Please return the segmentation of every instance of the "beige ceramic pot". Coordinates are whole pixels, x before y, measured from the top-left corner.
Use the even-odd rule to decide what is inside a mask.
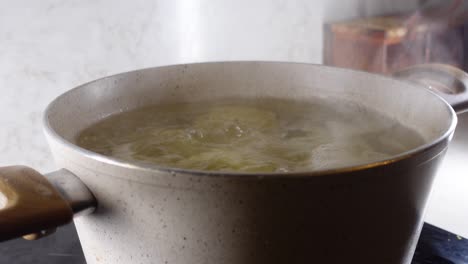
[[[31,169],[23,167],[0,167],[0,186],[3,208],[0,212],[0,241],[24,235],[31,239],[48,234],[54,227],[71,221],[74,214],[84,215],[74,219],[88,264],[110,264],[123,263],[194,264],[353,263],[406,264],[410,262],[420,232],[425,207],[438,166],[443,157],[456,125],[456,114],[447,102],[428,89],[419,85],[366,73],[308,64],[269,62],[218,62],[152,68],[112,76],[83,85],[60,96],[49,105],[44,116],[45,131],[58,166],[63,169],[43,176]],[[385,160],[351,167],[338,167],[330,170],[295,173],[251,174],[204,172],[132,164],[96,154],[78,147],[74,143],[78,132],[101,118],[120,111],[162,102],[196,101],[229,97],[259,98],[264,96],[295,99],[332,98],[355,101],[370,109],[385,113],[418,132],[424,137],[426,144]],[[398,75],[414,80],[443,79],[436,84],[449,82],[442,76],[455,76],[458,80],[445,97],[457,108],[463,108],[465,74],[449,67],[433,65],[402,72]]]

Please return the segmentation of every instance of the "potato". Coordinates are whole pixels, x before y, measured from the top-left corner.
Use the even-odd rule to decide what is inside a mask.
[[[302,148],[297,149],[292,146],[288,146],[287,144],[277,144],[273,145],[268,145],[260,148],[260,150],[263,155],[271,160],[275,160],[286,163],[295,162],[302,162],[307,161],[310,157],[310,151]]]
[[[130,149],[132,150],[134,158],[138,159],[153,158],[160,158],[166,155],[170,155],[176,157],[185,158],[199,153],[207,147],[202,145],[199,141],[195,140],[192,134],[187,129],[177,128],[173,128],[171,129],[165,129],[153,130],[151,134],[139,139],[132,144]]]
[[[253,159],[249,157],[240,151],[232,150],[210,150],[180,161],[177,165],[183,168],[190,168],[202,170],[223,171],[227,171],[264,172],[273,172],[277,170],[278,165],[271,162],[267,162]]]
[[[194,122],[193,128],[199,131],[203,134],[202,141],[210,143],[218,143],[227,144],[240,139],[254,132],[262,132],[274,129],[278,127],[278,121],[275,113],[270,111],[265,110],[248,106],[243,106],[227,105],[225,106],[215,106],[208,112],[197,117]]]

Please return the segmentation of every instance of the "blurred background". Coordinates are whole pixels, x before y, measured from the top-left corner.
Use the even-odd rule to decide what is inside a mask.
[[[320,63],[386,74],[413,64],[429,62],[443,62],[467,69],[468,39],[468,1],[460,0],[425,1],[421,0],[223,0],[212,1],[206,0],[44,0],[40,1],[24,0],[10,1],[0,0],[0,165],[25,164],[45,173],[56,169],[42,132],[41,115],[49,102],[62,93],[83,83],[112,74],[161,65],[203,61],[236,60],[266,60]],[[457,132],[456,143],[441,171],[427,213],[427,222],[468,238],[468,169],[464,164],[468,157],[466,153],[468,127],[465,133]],[[461,117],[461,127],[467,127],[468,118]]]

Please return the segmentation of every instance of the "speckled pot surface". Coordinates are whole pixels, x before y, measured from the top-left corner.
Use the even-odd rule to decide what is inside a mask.
[[[255,62],[226,62],[170,66],[143,70],[109,77],[83,85],[59,97],[50,105],[45,114],[46,133],[58,165],[74,173],[87,185],[97,198],[100,207],[94,214],[74,219],[88,264],[106,263],[207,264],[317,263],[406,264],[410,262],[420,231],[425,206],[438,165],[442,159],[456,123],[456,118],[451,108],[437,96],[423,88],[380,76],[307,64]],[[428,144],[384,161],[326,171],[266,175],[200,172],[131,164],[101,156],[76,147],[73,143],[78,132],[100,118],[119,111],[161,102],[206,100],[233,96],[253,98],[268,96],[288,98],[336,97],[359,102],[366,106],[385,113],[416,130],[427,140]]]

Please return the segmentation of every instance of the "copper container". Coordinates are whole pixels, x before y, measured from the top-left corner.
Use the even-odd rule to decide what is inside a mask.
[[[459,67],[464,67],[464,47],[466,14],[460,1],[454,1],[448,8],[422,11],[409,14],[389,15],[354,19],[345,21],[328,23],[324,25],[324,64],[329,65],[386,74],[391,73],[399,69],[422,63],[444,63]]]

